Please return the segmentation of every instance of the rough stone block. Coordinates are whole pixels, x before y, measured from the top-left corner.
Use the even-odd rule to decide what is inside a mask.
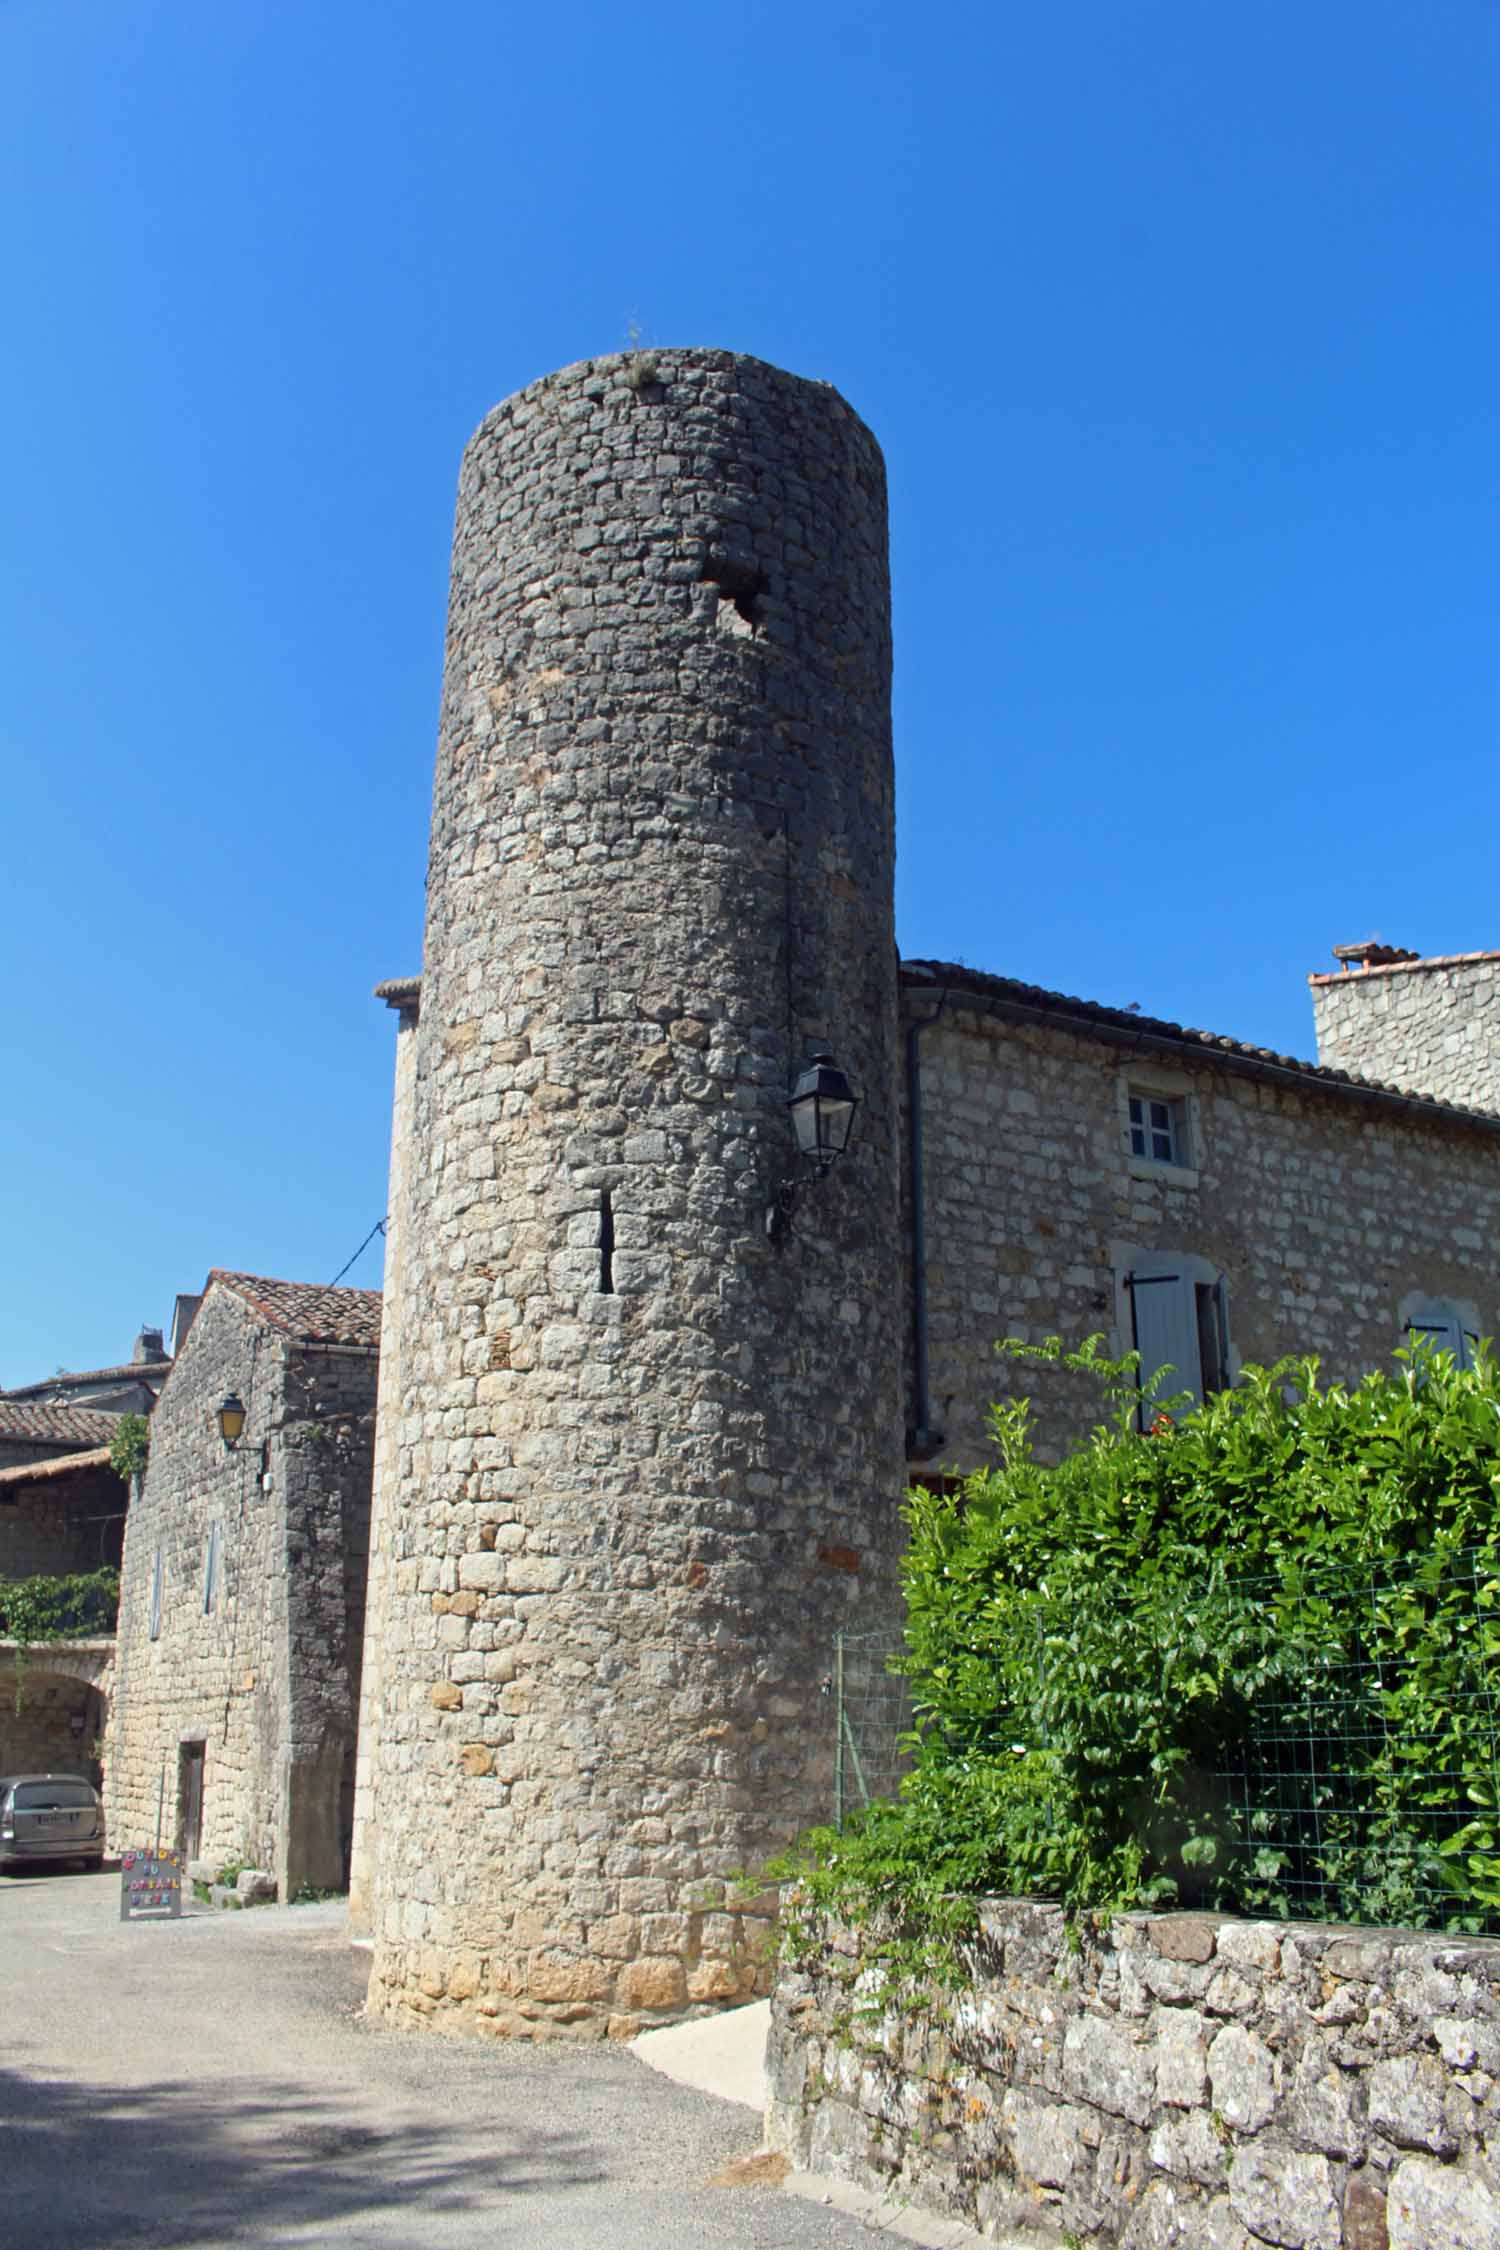
[[[686,1979],[683,1963],[674,1959],[643,1957],[629,1963],[620,1971],[616,1988],[616,1999],[620,2011],[665,2011],[681,2006],[686,1998]]]
[[[1425,2158],[1407,2157],[1396,2165],[1391,2176],[1386,2215],[1390,2250],[1493,2250],[1500,2241],[1500,2199],[1489,2185],[1477,2177]]]
[[[1276,2067],[1271,2053],[1254,2033],[1238,2025],[1227,2025],[1217,2034],[1209,2048],[1207,2060],[1215,2108],[1229,2126],[1243,2132],[1255,2132],[1268,2121],[1276,2105]]]
[[[1162,2009],[1154,2021],[1154,2045],[1156,2097],[1159,2102],[1190,2109],[1203,2101],[1207,2088],[1207,2031],[1204,2019],[1197,2011]]]
[[[1102,2016],[1089,2015],[1069,2022],[1064,2038],[1062,2064],[1063,2079],[1070,2092],[1111,2113],[1128,2118],[1137,2125],[1144,2124],[1151,2114],[1154,2092],[1150,2050],[1133,2041],[1121,2027]]]
[[[1446,2076],[1436,2057],[1409,2054],[1375,2062],[1367,2075],[1369,2124],[1405,2148],[1426,2148],[1441,2156],[1453,2153],[1458,2143],[1445,2112]]]
[[[1236,2216],[1259,2240],[1293,2250],[1342,2250],[1342,2220],[1334,2195],[1333,2177],[1327,2159],[1286,2148],[1260,2144],[1237,2151],[1230,2168],[1229,2201]]]

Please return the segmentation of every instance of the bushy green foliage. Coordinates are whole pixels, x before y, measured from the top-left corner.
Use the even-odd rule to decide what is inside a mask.
[[[110,1436],[109,1453],[111,1466],[120,1477],[128,1482],[143,1474],[147,1465],[149,1449],[149,1424],[146,1417],[138,1413],[123,1413]]]
[[[120,1574],[116,1567],[103,1567],[92,1572],[61,1576],[41,1575],[18,1579],[0,1579],[0,1635],[26,1646],[113,1631],[118,1607]]]
[[[16,1579],[0,1578],[0,1637],[12,1642],[16,1710],[22,1709],[27,1650],[38,1645],[88,1636],[114,1633],[118,1608],[121,1573],[110,1565],[91,1572],[62,1576],[39,1575]]]
[[[906,1656],[916,1718],[913,1768],[900,1801],[810,1840],[801,1866],[811,1903],[855,1916],[880,1911],[946,1945],[964,1921],[956,1895],[988,1890],[1045,1895],[1081,1907],[1205,1903],[1229,1909],[1472,1928],[1500,1925],[1500,1371],[1487,1351],[1470,1371],[1443,1355],[1411,1357],[1351,1388],[1321,1385],[1315,1360],[1245,1370],[1239,1386],[1143,1435],[1132,1358],[1111,1363],[1093,1338],[1077,1353],[1054,1343],[1032,1353],[1102,1383],[1109,1411],[1093,1436],[1054,1467],[1035,1460],[1027,1402],[1005,1402],[991,1412],[998,1462],[952,1494],[910,1494]]]

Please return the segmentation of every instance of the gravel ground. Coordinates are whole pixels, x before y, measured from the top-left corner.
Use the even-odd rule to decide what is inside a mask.
[[[56,1874],[0,1878],[0,2232],[18,2250],[100,2250],[146,2242],[204,2250],[247,2243],[372,2245],[384,2250],[479,2245],[521,2250],[637,2250],[637,2246],[746,2246],[746,2250],[832,2250],[878,2240],[859,2220],[768,2188],[712,2187],[712,2175],[758,2146],[760,2122],[753,2110],[672,2084],[620,2049],[475,2045],[366,2025],[360,2013],[368,1956],[347,1943],[341,1905],[187,1914],[179,1923],[119,1923],[117,1876]]]

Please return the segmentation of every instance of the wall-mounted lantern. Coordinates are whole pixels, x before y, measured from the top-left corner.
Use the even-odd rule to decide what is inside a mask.
[[[790,1230],[792,1215],[800,1190],[811,1180],[820,1179],[847,1149],[859,1099],[844,1071],[826,1050],[816,1053],[797,1078],[787,1103],[800,1165],[783,1179],[765,1215],[766,1233],[772,1241],[780,1240]]]
[[[80,1710],[70,1714],[69,1719],[70,1730],[75,1738],[81,1738],[85,1730],[86,1724],[86,1714]]]
[[[232,1451],[236,1449],[243,1432],[247,1416],[245,1405],[235,1392],[231,1391],[223,1399],[216,1411],[216,1420],[220,1435],[227,1450]]]

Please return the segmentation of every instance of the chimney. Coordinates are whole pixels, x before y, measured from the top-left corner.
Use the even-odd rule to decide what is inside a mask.
[[[136,1338],[132,1355],[132,1364],[144,1364],[164,1361],[167,1356],[164,1346],[162,1330],[151,1328],[143,1328]]]
[[[1332,947],[1335,959],[1339,961],[1346,973],[1417,960],[1422,957],[1413,950],[1387,945],[1373,939],[1350,945]]]

